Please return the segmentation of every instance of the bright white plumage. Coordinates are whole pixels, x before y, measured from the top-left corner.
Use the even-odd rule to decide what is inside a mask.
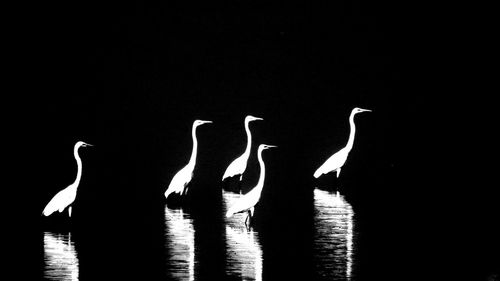
[[[196,135],[196,128],[201,125],[213,122],[211,121],[195,120],[192,127],[192,133],[193,147],[191,156],[189,161],[187,165],[179,171],[177,173],[173,178],[164,194],[166,199],[171,193],[175,193],[183,195],[187,192],[186,186],[189,184],[192,178],[196,162],[198,141]]]
[[[222,182],[223,181],[227,178],[234,177],[232,176],[240,175],[240,182],[242,178],[242,175],[246,169],[247,163],[247,159],[245,159],[242,155],[236,159],[229,165],[224,174],[222,178]]]
[[[266,149],[272,148],[277,146],[261,144],[258,149],[258,159],[260,166],[260,174],[258,182],[256,186],[251,190],[247,193],[241,196],[233,205],[229,207],[226,213],[226,217],[230,217],[235,214],[248,211],[249,213],[247,217],[247,220],[253,216],[254,210],[254,206],[259,202],[264,183],[265,175],[265,165],[262,158],[262,151]]]
[[[43,216],[48,216],[52,214],[53,212],[57,211],[62,212],[67,207],[73,203],[76,198],[76,188],[73,184],[58,192],[49,202],[46,206],[43,211]]]
[[[371,112],[371,110],[358,108],[357,107],[352,110],[349,118],[350,128],[350,133],[347,145],[329,158],[315,171],[314,176],[316,179],[320,176],[334,171],[337,172],[337,177],[339,177],[342,167],[345,163],[347,159],[348,155],[351,150],[353,146],[355,133],[356,127],[355,129],[354,117],[357,113],[366,112]]]
[[[243,154],[234,160],[227,168],[222,178],[222,182],[227,178],[235,176],[240,175],[240,182],[243,174],[245,172],[251,149],[252,141],[252,137],[251,132],[249,128],[249,122],[257,120],[264,120],[261,118],[248,115],[245,119],[244,124],[247,137],[247,145],[245,150]]]
[[[334,171],[338,172],[337,173],[337,177],[339,176],[341,168],[344,164],[347,159],[347,158],[349,151],[345,148],[344,148],[339,151],[326,160],[324,164],[318,168],[314,174],[314,177],[317,178],[322,175]]]
[[[165,197],[169,197],[167,196],[172,193],[183,194],[185,188],[189,183],[192,179],[193,171],[195,169],[190,167],[190,166],[186,166],[180,170],[173,178],[170,183],[165,193]]]
[[[82,141],[78,141],[74,147],[74,156],[78,166],[77,175],[75,181],[70,185],[64,189],[58,192],[49,202],[44,209],[42,213],[44,216],[48,216],[57,211],[62,212],[67,206],[70,218],[72,209],[71,206],[76,199],[77,189],[79,185],[81,179],[82,171],[82,164],[81,159],[78,153],[78,150],[80,147],[93,146]]]

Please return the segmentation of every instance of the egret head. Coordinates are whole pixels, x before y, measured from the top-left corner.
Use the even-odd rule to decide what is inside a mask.
[[[75,148],[83,147],[92,146],[93,146],[93,145],[86,143],[82,141],[78,141],[75,145]]]
[[[195,120],[193,124],[194,128],[195,127],[205,124],[210,123],[212,123],[212,121],[200,120]]]
[[[368,109],[364,109],[357,107],[356,107],[352,110],[352,114],[355,114],[363,112],[370,112],[372,111]]]
[[[263,120],[263,118],[257,117],[250,115],[248,115],[247,117],[246,115],[245,122],[248,122],[258,120]]]
[[[259,146],[259,150],[264,150],[277,147],[278,146],[272,145],[262,144]]]

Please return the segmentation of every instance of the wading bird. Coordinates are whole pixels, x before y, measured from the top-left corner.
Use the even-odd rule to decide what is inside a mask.
[[[357,107],[352,110],[349,118],[350,128],[350,133],[348,141],[346,146],[331,156],[330,158],[326,160],[324,164],[319,167],[314,174],[314,177],[317,178],[323,174],[329,173],[333,171],[336,171],[338,179],[341,169],[345,162],[353,146],[354,139],[355,133],[355,128],[354,117],[357,113],[366,112],[371,112],[371,110],[363,109]]]
[[[251,190],[247,193],[243,195],[230,207],[226,213],[226,217],[228,218],[237,213],[248,212],[247,217],[245,221],[245,225],[250,226],[250,221],[253,216],[254,212],[254,207],[259,201],[264,184],[265,174],[265,166],[262,157],[262,151],[270,148],[277,147],[272,145],[261,144],[258,149],[258,159],[260,166],[260,176],[257,185]]]
[[[196,136],[196,128],[201,125],[208,123],[212,123],[212,121],[194,120],[192,128],[192,133],[193,147],[191,156],[188,164],[183,168],[179,171],[177,173],[173,178],[164,194],[166,199],[171,193],[175,193],[183,195],[186,194],[187,190],[186,186],[190,183],[196,163],[197,151],[198,142]]]
[[[71,217],[72,209],[72,204],[76,197],[77,189],[79,185],[81,179],[82,171],[82,162],[77,150],[81,147],[93,146],[82,141],[78,141],[74,147],[74,156],[76,160],[78,169],[76,178],[74,182],[70,185],[56,194],[45,207],[42,213],[44,216],[48,216],[57,210],[61,212],[69,205],[68,212],[69,217]]]
[[[247,137],[247,145],[245,150],[243,154],[234,160],[227,168],[222,178],[222,182],[227,178],[235,176],[240,175],[239,180],[242,181],[242,176],[247,166],[247,162],[250,156],[252,140],[252,136],[249,127],[249,122],[257,120],[264,120],[261,118],[248,115],[245,119],[244,124]]]

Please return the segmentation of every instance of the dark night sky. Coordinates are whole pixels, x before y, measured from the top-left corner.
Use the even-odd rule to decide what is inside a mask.
[[[456,220],[450,212],[435,212],[434,205],[442,203],[438,187],[420,169],[430,151],[424,146],[430,142],[427,129],[421,122],[430,118],[420,107],[425,99],[416,92],[422,88],[419,67],[415,63],[419,47],[411,40],[419,23],[408,6],[388,1],[337,1],[324,4],[275,2],[229,1],[221,4],[207,3],[200,7],[192,3],[133,4],[45,3],[31,8],[20,23],[27,32],[16,35],[28,41],[19,48],[24,80],[16,98],[21,106],[16,113],[16,124],[12,140],[16,177],[25,182],[30,196],[22,215],[40,228],[39,212],[55,192],[73,181],[75,168],[71,151],[75,141],[84,140],[96,146],[83,152],[84,174],[75,213],[82,225],[106,225],[110,218],[121,217],[116,224],[129,220],[139,223],[142,214],[153,213],[163,205],[162,195],[173,174],[186,163],[191,149],[190,128],[194,119],[214,120],[214,124],[198,129],[200,144],[197,185],[193,191],[195,198],[217,199],[217,189],[209,183],[217,182],[228,164],[244,147],[242,121],[247,113],[263,117],[265,121],[251,125],[257,143],[277,144],[280,148],[265,155],[269,169],[276,172],[266,181],[277,188],[264,192],[263,197],[274,204],[263,205],[262,220],[277,223],[274,217],[266,218],[264,212],[275,213],[310,196],[310,186],[316,184],[309,176],[326,157],[346,142],[348,131],[347,115],[354,106],[373,109],[373,113],[356,116],[358,131],[354,150],[349,161],[361,165],[355,170],[343,169],[345,190],[363,213],[373,214],[366,233],[379,243],[370,244],[374,262],[371,273],[385,275],[388,266],[375,261],[381,250],[416,262],[395,261],[394,267],[403,272],[425,273],[442,265],[439,255],[429,257],[418,251],[441,243],[428,236],[429,229],[443,229],[442,221]],[[494,235],[490,228],[490,200],[487,193],[477,198],[486,202],[478,207],[480,234],[477,267],[479,273],[492,267],[489,247]],[[388,235],[374,230],[381,214],[397,230]],[[444,249],[455,249],[454,235],[442,234],[438,241],[449,240]],[[431,189],[438,199],[418,197]],[[429,200],[429,209],[421,208],[423,200]],[[139,214],[133,213],[132,205],[141,210]],[[258,171],[250,169],[249,174],[256,176]],[[362,190],[356,186],[374,186]]]
[[[45,6],[43,20],[34,27],[38,32],[35,69],[41,73],[38,93],[33,104],[38,115],[31,126],[40,130],[36,134],[44,137],[40,140],[46,148],[39,159],[52,159],[55,166],[43,165],[54,173],[40,172],[45,177],[61,177],[57,174],[69,174],[66,180],[61,179],[61,184],[71,179],[71,168],[54,155],[66,155],[75,140],[80,139],[96,144],[95,156],[105,168],[107,176],[99,174],[96,180],[114,182],[148,181],[164,186],[171,179],[162,171],[178,169],[191,147],[189,129],[194,118],[209,119],[215,122],[213,128],[202,128],[200,132],[210,140],[205,142],[213,160],[219,173],[242,146],[232,135],[246,114],[261,116],[267,120],[260,127],[263,142],[278,144],[292,161],[283,161],[287,170],[314,169],[315,159],[322,155],[322,147],[338,136],[338,143],[331,150],[341,145],[347,133],[346,117],[353,106],[372,108],[378,121],[366,125],[372,132],[373,154],[384,155],[376,165],[382,169],[392,164],[389,135],[394,127],[391,117],[397,112],[394,106],[398,98],[394,91],[398,87],[400,31],[394,23],[397,18],[384,5],[345,1],[327,5],[278,3],[261,6],[257,3],[240,1],[202,7],[172,3],[163,5],[127,4],[117,6],[69,5],[65,8]],[[370,116],[362,116],[358,122],[369,122]],[[344,132],[338,132],[333,128],[342,128]],[[215,152],[227,150],[227,155]]]

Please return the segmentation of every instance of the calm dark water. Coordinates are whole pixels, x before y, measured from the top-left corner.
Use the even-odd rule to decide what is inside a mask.
[[[163,220],[156,221],[161,232],[162,239],[155,238],[148,242],[144,241],[147,237],[142,234],[134,238],[136,231],[123,234],[129,242],[121,247],[134,249],[133,243],[145,244],[157,243],[153,247],[160,251],[141,250],[139,255],[135,250],[133,258],[126,263],[140,267],[147,260],[157,259],[160,265],[146,276],[159,280],[272,280],[273,276],[281,274],[282,264],[274,264],[265,260],[266,256],[276,256],[283,261],[294,259],[304,263],[302,268],[294,268],[292,263],[287,269],[298,276],[310,276],[317,280],[356,280],[358,275],[357,223],[354,208],[339,191],[313,189],[312,236],[299,229],[312,227],[302,222],[294,232],[283,226],[283,231],[288,237],[277,238],[283,241],[295,236],[291,241],[301,240],[296,247],[310,248],[310,257],[304,257],[304,252],[287,249],[295,246],[290,243],[281,244],[265,225],[259,225],[248,228],[245,225],[246,214],[237,214],[229,218],[224,217],[225,210],[239,198],[242,194],[226,191],[222,193],[221,210],[218,214],[219,218],[208,221],[211,217],[187,209],[175,208],[165,205],[163,211]],[[113,246],[113,242],[106,243],[106,233],[92,234],[85,230],[74,228],[65,230],[47,231],[43,232],[43,280],[86,280],[85,276],[102,276],[98,272],[107,269],[97,262],[87,261],[83,259],[100,259],[107,255],[107,267],[112,268],[126,256]],[[83,249],[79,243],[92,245]],[[308,267],[308,259],[314,266]],[[81,268],[80,263],[89,265]],[[122,271],[114,276],[124,275]],[[212,255],[218,251],[221,255]],[[72,232],[76,232],[80,235],[76,236]],[[277,244],[279,251],[275,253]],[[134,228],[133,224],[126,227]],[[107,244],[109,249],[103,249]],[[82,250],[83,254],[79,253],[78,249]]]
[[[18,250],[23,259],[35,256],[39,279],[76,278],[80,280],[389,280],[407,280],[409,276],[418,276],[417,280],[449,280],[449,273],[463,276],[462,270],[473,272],[471,280],[485,280],[490,274],[498,274],[498,203],[495,184],[495,165],[486,165],[496,145],[486,145],[493,127],[483,120],[494,120],[495,110],[483,110],[484,100],[468,94],[467,101],[478,101],[480,111],[461,110],[450,105],[437,109],[451,119],[439,121],[424,108],[435,103],[434,96],[428,100],[423,93],[445,94],[439,87],[425,85],[434,63],[419,63],[423,49],[438,54],[433,37],[417,29],[427,22],[413,7],[400,1],[329,1],[325,4],[270,2],[263,6],[253,1],[208,2],[203,6],[184,3],[84,5],[74,2],[40,4],[15,25],[27,28],[27,32],[13,32],[30,41],[21,43],[21,55],[15,56],[23,90],[10,94],[20,101],[9,121],[16,131],[3,134],[13,144],[3,147],[13,155],[8,172],[13,178],[5,189],[21,193],[9,198],[16,221],[29,231],[6,228],[10,234],[28,233],[29,239],[22,241],[30,253]],[[276,144],[279,148],[264,155],[268,171],[262,198],[255,211],[255,224],[249,232],[242,228],[244,214],[227,220],[222,216],[230,198],[221,194],[220,178],[228,164],[245,149],[243,119],[248,113],[265,119],[251,126],[255,144]],[[181,210],[163,202],[162,194],[176,171],[186,164],[192,147],[190,126],[195,119],[207,119],[215,122],[199,131],[199,156],[187,206]],[[43,219],[39,215],[52,196],[73,181],[76,172],[72,151],[73,145],[79,139],[96,145],[82,154],[84,173],[71,220],[62,213]],[[345,144],[349,133],[348,114],[356,106],[374,110],[356,119],[357,130],[354,147],[338,181],[328,176],[316,183],[311,174],[325,159]],[[440,143],[425,120],[447,135],[449,125],[468,123],[455,121],[456,114],[479,117],[484,131],[459,130],[464,137],[477,138],[488,153],[475,152],[473,142],[458,146],[447,158],[442,150],[463,137]],[[244,179],[243,191],[256,184],[258,172],[254,148]],[[461,166],[438,181],[453,160]],[[470,155],[484,155],[486,159],[467,161]],[[445,278],[433,278],[436,271],[444,272]],[[431,173],[433,163],[437,168],[436,178]]]

